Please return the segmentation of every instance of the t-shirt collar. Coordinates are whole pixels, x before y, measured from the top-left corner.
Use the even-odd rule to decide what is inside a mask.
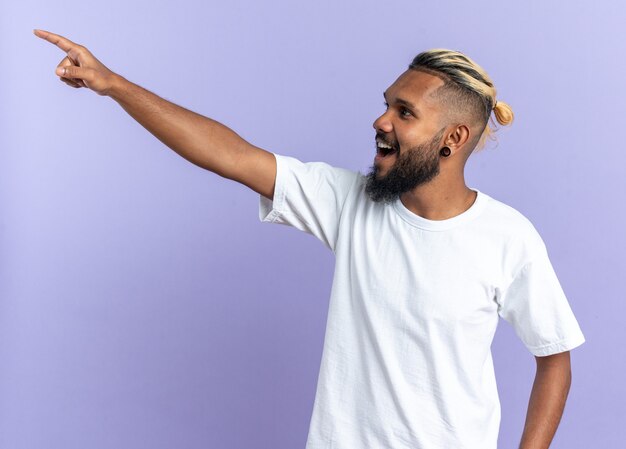
[[[467,222],[475,217],[482,212],[487,201],[488,196],[476,188],[469,188],[477,193],[477,197],[469,209],[458,215],[444,220],[431,220],[420,216],[409,210],[402,202],[399,197],[393,204],[393,208],[401,217],[410,224],[419,228],[435,231],[447,230]]]

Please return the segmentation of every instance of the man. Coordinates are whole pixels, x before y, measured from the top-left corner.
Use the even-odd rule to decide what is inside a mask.
[[[62,81],[76,88],[85,87],[114,99],[134,118],[170,148],[193,163],[226,178],[240,182],[259,194],[259,220],[293,226],[316,237],[335,253],[336,264],[320,371],[306,449],[413,448],[496,449],[500,411],[490,347],[500,316],[509,321],[538,364],[520,449],[548,449],[560,420],[571,382],[569,351],[585,341],[550,262],[545,244],[531,222],[523,214],[464,183],[464,166],[472,151],[480,149],[492,131],[487,124],[492,112],[501,125],[513,122],[512,108],[497,99],[494,85],[483,69],[462,53],[439,48],[418,54],[404,73],[384,92],[386,111],[374,122],[377,156],[368,175],[318,162],[304,163],[295,158],[272,153],[251,145],[226,126],[164,100],[107,69],[86,48],[56,34],[35,29],[36,35],[55,44],[67,54],[55,71]]]

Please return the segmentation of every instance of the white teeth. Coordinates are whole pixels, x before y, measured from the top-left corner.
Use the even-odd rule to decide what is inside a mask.
[[[379,142],[378,141],[377,146],[381,148],[386,148],[390,149],[392,148],[391,146],[384,143]]]

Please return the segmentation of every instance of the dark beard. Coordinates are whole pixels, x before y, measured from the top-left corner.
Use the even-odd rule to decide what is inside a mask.
[[[411,191],[418,186],[428,182],[439,174],[439,143],[444,130],[444,126],[430,141],[408,150],[404,150],[402,154],[396,153],[396,160],[385,176],[381,178],[377,178],[378,169],[373,165],[366,177],[365,191],[373,202],[391,203],[397,200],[401,194]]]

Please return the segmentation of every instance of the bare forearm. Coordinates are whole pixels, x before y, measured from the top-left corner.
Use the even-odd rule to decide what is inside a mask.
[[[535,377],[529,402],[529,406],[523,433],[519,449],[548,449],[556,432],[562,416],[571,383],[571,371],[565,367],[552,367],[543,369],[538,369]]]
[[[231,129],[216,121],[179,106],[164,99],[138,85],[131,82],[116,74],[115,82],[107,95],[113,99],[131,116],[145,128],[167,146],[192,163],[224,177],[229,178],[237,161],[238,154],[249,144]]]

